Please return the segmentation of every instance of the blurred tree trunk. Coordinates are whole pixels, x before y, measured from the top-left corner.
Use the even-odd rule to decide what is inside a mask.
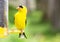
[[[47,10],[48,0],[37,0],[39,1],[36,0],[37,4],[37,9],[40,10],[46,11]]]
[[[43,21],[48,20],[47,9],[48,11],[48,0],[40,0],[41,5],[40,6],[42,10],[44,13]]]
[[[56,30],[54,31],[59,30],[60,30],[60,0],[37,0],[39,1],[35,0],[37,1],[37,9],[39,10],[43,10],[44,14],[43,20],[44,18],[44,20],[48,19],[46,20],[50,19],[52,22],[52,26],[54,27],[53,30]]]
[[[4,27],[4,0],[0,0],[0,26],[3,27]]]
[[[48,17],[51,19],[53,27],[54,27],[54,30],[60,30],[60,0],[49,0],[48,3]]]
[[[37,4],[37,10],[41,10],[45,13],[44,14],[42,21],[48,20],[47,12],[48,8],[48,0],[37,0],[39,1],[36,0]]]
[[[26,5],[29,13],[30,9],[30,1],[28,0],[26,0]]]
[[[36,9],[36,1],[34,0],[26,0],[26,5],[28,9],[28,11],[32,11]]]

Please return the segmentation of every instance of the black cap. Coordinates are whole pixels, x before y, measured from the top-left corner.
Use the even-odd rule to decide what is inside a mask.
[[[23,8],[23,6],[18,6],[21,8]]]

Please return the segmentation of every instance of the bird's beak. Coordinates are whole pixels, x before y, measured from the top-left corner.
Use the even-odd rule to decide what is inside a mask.
[[[19,9],[19,7],[15,8],[18,9]]]

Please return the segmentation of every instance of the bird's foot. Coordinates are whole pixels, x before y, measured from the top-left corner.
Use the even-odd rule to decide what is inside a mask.
[[[27,39],[26,35],[24,34],[26,33],[21,34],[20,32],[19,37],[20,38],[26,38]]]

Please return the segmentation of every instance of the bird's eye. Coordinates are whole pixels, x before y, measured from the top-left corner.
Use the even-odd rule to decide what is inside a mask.
[[[18,6],[21,8],[23,8],[23,6]]]

